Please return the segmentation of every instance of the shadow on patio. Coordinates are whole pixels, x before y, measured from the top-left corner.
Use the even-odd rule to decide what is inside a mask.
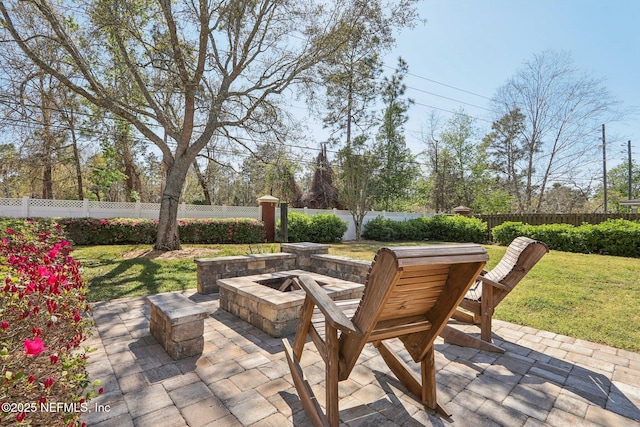
[[[640,354],[628,352],[503,322],[495,322],[496,343],[508,351],[501,355],[435,342],[439,399],[454,415],[448,421],[428,411],[398,383],[372,345],[365,348],[351,377],[340,384],[340,417],[344,425],[430,426],[526,425],[640,425]],[[207,309],[211,315],[205,321],[205,345],[203,355],[174,361],[148,333],[148,310],[142,297],[95,304],[96,335],[86,343],[98,349],[89,358],[88,368],[91,378],[102,380],[105,393],[95,400],[97,404],[108,405],[111,410],[84,414],[90,426],[229,426],[305,425],[309,423],[294,388],[280,341],[219,308],[217,295],[198,295],[192,290],[182,293]],[[302,363],[318,398],[323,400],[324,364],[316,351],[305,352]]]

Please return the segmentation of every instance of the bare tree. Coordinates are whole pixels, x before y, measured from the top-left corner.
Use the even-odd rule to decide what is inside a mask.
[[[178,203],[187,173],[199,153],[216,134],[246,145],[245,135],[263,136],[277,131],[283,120],[283,113],[277,102],[284,91],[295,82],[304,80],[308,71],[350,38],[351,22],[342,7],[342,1],[323,2],[276,0],[212,0],[186,1],[150,0],[138,2],[124,2],[116,0],[83,0],[72,3],[62,3],[45,0],[0,1],[2,39],[16,44],[33,63],[91,103],[116,115],[132,124],[135,129],[160,149],[167,174],[161,202],[156,249],[171,250],[180,248],[177,226]],[[36,43],[46,36],[72,67],[71,73],[61,73],[44,58]],[[130,91],[118,90],[123,79],[132,83]]]
[[[526,62],[521,69],[500,88],[494,98],[494,107],[500,118],[518,110],[525,116],[519,149],[524,153],[518,167],[524,177],[525,185],[521,208],[525,212],[540,210],[548,186],[559,179],[575,173],[588,164],[599,145],[598,125],[617,118],[620,113],[617,109],[619,102],[612,97],[604,86],[602,80],[594,78],[575,69],[570,54],[547,51]]]

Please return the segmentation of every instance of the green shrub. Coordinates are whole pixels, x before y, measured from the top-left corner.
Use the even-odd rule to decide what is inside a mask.
[[[472,217],[439,215],[432,217],[422,217],[405,221],[394,221],[380,216],[371,220],[365,224],[363,235],[366,239],[385,241],[431,240],[455,242],[474,242],[481,243],[486,240],[487,224],[478,219]]]
[[[487,231],[487,224],[477,218],[458,215],[449,216],[447,215],[436,215],[428,220],[426,227],[428,229],[429,239],[434,240],[450,242],[471,242],[482,243],[486,241]]]
[[[640,223],[627,220],[619,219],[617,220],[609,220],[597,225],[593,227],[590,241],[594,243],[597,253],[602,254],[618,256],[635,257],[640,257]]]
[[[495,227],[491,230],[493,241],[503,246],[508,246],[516,237],[523,236],[530,237],[530,232],[527,231],[527,227],[531,227],[521,222],[515,222],[507,221]]]
[[[576,252],[575,249],[582,246],[576,241],[575,227],[569,224],[545,224],[547,225],[534,226],[529,226],[529,233],[533,239],[547,243],[548,247],[552,247],[557,250],[568,252]]]
[[[364,224],[362,235],[365,239],[379,241],[393,241],[398,239],[398,233],[396,227],[396,222],[378,215],[376,218],[370,220]]]
[[[527,225],[520,222],[506,222],[492,229],[493,240],[502,245],[508,245],[515,237],[524,236],[545,242],[550,249],[579,253],[587,253],[633,257],[640,257],[640,223],[633,221],[619,219],[621,220],[609,220],[596,225],[590,224],[584,224],[576,227],[568,224]]]
[[[310,241],[320,243],[334,243],[342,241],[342,238],[348,227],[347,223],[336,216],[332,214],[318,214],[311,217],[310,226]]]
[[[347,223],[332,214],[319,214],[310,217],[301,213],[295,212],[288,212],[287,232],[288,242],[303,242],[328,243],[340,242],[347,229]],[[277,229],[280,229],[280,222],[278,220]]]
[[[289,211],[287,217],[287,234],[289,242],[300,242],[309,241],[310,231],[310,224],[311,222],[310,217],[301,213]],[[278,221],[276,228],[280,230],[281,221]]]

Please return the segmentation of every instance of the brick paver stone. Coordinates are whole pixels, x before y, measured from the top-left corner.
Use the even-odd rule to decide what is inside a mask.
[[[367,345],[350,377],[339,384],[341,424],[348,427],[373,426],[434,426],[469,427],[500,426],[527,427],[577,425],[590,426],[640,426],[640,354],[604,346],[548,332],[498,321],[494,323],[495,343],[507,351],[502,355],[444,344],[441,339],[436,340],[436,376],[439,400],[454,416],[446,421],[429,411],[395,379],[373,346]],[[180,327],[175,330],[177,338],[189,340],[193,334],[204,336],[203,354],[174,361],[148,331],[150,310],[142,297],[97,303],[93,314],[96,335],[86,342],[98,350],[89,355],[87,369],[91,380],[103,380],[104,393],[88,403],[91,409],[97,404],[110,410],[91,411],[81,416],[89,426],[104,427],[154,426],[227,427],[305,426],[310,424],[295,389],[280,343],[251,325],[220,309],[216,294],[192,297],[207,311],[203,331]],[[306,351],[301,363],[320,404],[324,405],[325,364],[315,350]],[[406,362],[413,363],[398,341],[390,344]],[[477,333],[478,327],[464,326],[464,330]],[[194,291],[176,292],[184,299]]]

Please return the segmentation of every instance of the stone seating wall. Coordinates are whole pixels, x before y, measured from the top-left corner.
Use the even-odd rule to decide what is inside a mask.
[[[219,293],[219,287],[216,280],[230,278],[298,269],[304,270],[348,281],[364,284],[371,264],[367,261],[353,259],[340,256],[328,255],[329,245],[312,243],[284,243],[280,245],[282,252],[270,254],[252,254],[244,256],[236,256],[196,259],[197,269],[197,287],[200,294]]]

